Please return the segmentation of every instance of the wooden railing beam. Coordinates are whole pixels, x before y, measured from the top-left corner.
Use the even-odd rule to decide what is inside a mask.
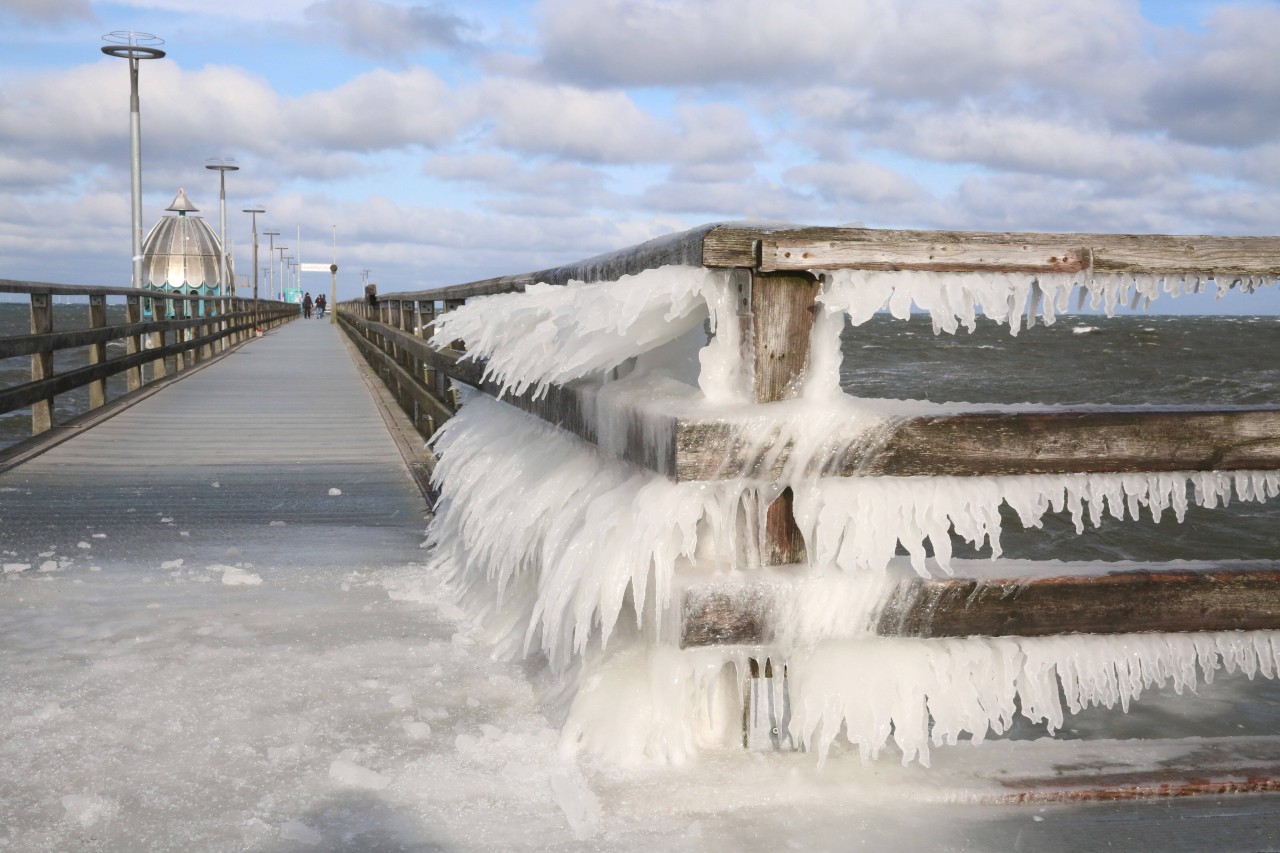
[[[881,636],[914,637],[1010,636],[1031,637],[1071,634],[1260,630],[1280,630],[1280,561],[1225,561],[1200,568],[1177,569],[1155,564],[1134,569],[1069,575],[988,579],[960,578],[908,578],[891,585],[867,629]],[[787,583],[745,582],[687,587],[682,593],[679,634],[681,647],[716,645],[770,645],[789,629],[777,621],[790,610],[781,603],[790,592]]]

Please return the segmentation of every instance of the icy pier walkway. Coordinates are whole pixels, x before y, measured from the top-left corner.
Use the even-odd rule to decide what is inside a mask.
[[[559,754],[555,705],[523,667],[490,660],[486,642],[420,567],[425,504],[409,476],[375,402],[333,325],[298,320],[232,354],[0,478],[0,851],[741,850],[1260,850],[1280,848],[1276,800],[1255,796],[1080,805],[974,805],[1000,788],[1001,767],[1049,773],[1031,743],[937,750],[934,769],[897,767],[892,757],[865,768],[854,755],[835,755],[820,772],[809,754],[711,753],[694,767],[622,769],[580,766]],[[1166,707],[1214,719],[1231,706],[1233,681],[1222,679],[1220,699]],[[1079,760],[1103,769],[1115,748],[1096,744]],[[1243,732],[1268,743],[1266,729]]]

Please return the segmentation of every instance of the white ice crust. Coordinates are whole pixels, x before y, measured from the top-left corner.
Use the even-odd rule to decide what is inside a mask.
[[[908,319],[913,307],[929,313],[935,332],[955,333],[961,325],[973,332],[978,313],[1006,326],[1017,336],[1023,322],[1032,327],[1038,318],[1048,326],[1054,323],[1058,314],[1070,311],[1073,292],[1080,308],[1086,304],[1111,316],[1121,307],[1144,309],[1163,294],[1172,298],[1205,291],[1212,285],[1219,299],[1234,287],[1249,291],[1277,283],[1274,278],[1125,275],[994,273],[941,273],[935,272],[855,270],[847,269],[828,272],[820,300],[828,312],[846,312],[854,325],[860,325],[884,309],[898,319]]]
[[[1127,704],[1154,683],[1189,689],[1220,667],[1276,675],[1274,635],[1262,633],[930,640],[873,636],[869,611],[881,598],[886,570],[901,545],[915,573],[928,577],[952,572],[951,532],[999,557],[1002,505],[1032,528],[1049,512],[1067,511],[1079,531],[1104,519],[1182,518],[1192,503],[1211,508],[1234,499],[1260,501],[1280,495],[1280,472],[1037,475],[997,477],[822,477],[835,423],[859,425],[864,436],[891,425],[902,404],[855,400],[839,392],[839,336],[845,311],[858,323],[885,306],[900,317],[912,303],[929,311],[939,332],[972,325],[978,311],[1016,328],[1028,311],[1050,323],[1076,284],[1070,277],[967,276],[956,282],[933,274],[833,273],[824,287],[805,374],[791,401],[750,406],[727,276],[696,268],[665,268],[607,284],[529,288],[528,292],[474,300],[438,321],[434,342],[464,339],[468,354],[488,360],[488,373],[514,394],[582,379],[583,418],[596,424],[599,448],[484,394],[464,394],[465,405],[433,438],[441,500],[427,537],[433,566],[488,623],[501,656],[542,656],[574,696],[563,736],[567,750],[584,748],[619,760],[685,761],[706,745],[725,742],[742,719],[740,678],[748,656],[768,655],[789,672],[790,737],[824,757],[841,731],[867,761],[892,740],[905,760],[928,761],[928,746],[1004,732],[1016,710],[1055,729],[1063,720],[1060,688],[1068,709]],[[845,579],[842,596],[795,594],[790,621],[800,626],[767,650],[721,648],[678,650],[670,625],[682,579],[696,574],[731,580],[757,571],[765,510],[785,485],[794,491],[794,515],[808,549],[807,578]],[[756,434],[792,448],[781,478],[679,483],[616,458],[621,410],[640,417],[647,443],[666,441],[661,426],[673,411],[705,418],[753,419]],[[1082,288],[1111,311],[1134,288],[1142,298],[1188,289],[1183,283],[1085,281]]]

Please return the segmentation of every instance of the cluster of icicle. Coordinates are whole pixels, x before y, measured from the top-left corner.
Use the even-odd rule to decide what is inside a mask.
[[[1276,282],[1274,278],[1226,276],[1214,277],[1067,273],[970,273],[962,274],[912,271],[839,270],[826,274],[826,286],[820,299],[828,310],[846,312],[857,326],[884,309],[900,320],[909,318],[913,306],[930,314],[935,332],[955,333],[960,325],[973,332],[977,313],[1009,327],[1012,335],[1019,333],[1024,317],[1029,328],[1039,318],[1047,325],[1054,324],[1057,314],[1070,310],[1072,293],[1076,294],[1078,310],[1087,305],[1112,317],[1119,307],[1145,309],[1163,293],[1173,298],[1205,291],[1212,284],[1220,299],[1233,287],[1249,292]]]
[[[753,556],[738,545],[761,540],[764,510],[783,485],[793,488],[795,517],[809,549],[810,574],[880,584],[900,544],[920,575],[950,572],[950,531],[998,556],[1002,503],[1032,527],[1049,511],[1070,511],[1078,530],[1105,517],[1182,516],[1191,501],[1210,508],[1232,499],[1263,500],[1280,495],[1280,472],[905,478],[828,478],[810,458],[829,452],[823,413],[854,404],[837,389],[840,326],[834,310],[815,323],[808,379],[795,400],[773,405],[780,415],[759,414],[762,429],[787,435],[794,451],[779,483],[745,479],[679,483],[611,457],[588,443],[483,394],[468,395],[462,410],[432,439],[440,460],[433,477],[442,495],[429,535],[433,563],[494,630],[500,655],[544,655],[555,672],[580,683],[565,729],[565,741],[624,759],[681,760],[702,744],[722,742],[742,693],[733,676],[746,664],[744,649],[675,650],[668,620],[682,574],[713,567],[724,576],[748,578]],[[1027,716],[1060,725],[1059,685],[1072,711],[1089,704],[1124,705],[1150,684],[1194,687],[1197,663],[1206,679],[1220,666],[1273,675],[1275,651],[1268,634],[1085,636],[1033,639],[888,639],[870,635],[867,607],[853,607],[843,624],[808,637],[800,630],[771,652],[789,664],[792,737],[824,756],[841,730],[867,760],[893,740],[906,760],[927,760],[928,743],[951,743],[964,731],[976,739],[1006,730],[1017,702]],[[725,276],[680,267],[652,272],[607,285],[545,289],[480,299],[448,316],[435,333],[438,340],[462,339],[513,392],[586,377],[602,389],[628,383],[631,403],[680,383],[715,414],[742,397],[724,383],[737,352],[737,323],[720,323],[734,305]],[[935,304],[914,284],[911,300],[935,312],[935,323],[972,322],[973,307],[1012,318],[1016,300],[1004,290],[1005,315],[996,310],[999,294],[970,292],[968,313],[957,303]],[[837,275],[822,297],[827,306],[863,313],[873,300]],[[715,334],[695,359],[662,359],[662,353],[699,339],[704,320]],[[634,371],[617,383],[601,375],[636,357],[664,369]],[[868,430],[886,422],[873,414],[864,420]]]
[[[576,281],[564,286],[532,284],[523,293],[478,297],[436,319],[431,342],[441,348],[458,339],[466,342],[466,358],[486,360],[485,379],[496,378],[505,391],[521,394],[530,387],[543,394],[548,386],[608,371],[639,354],[676,339],[706,319],[707,295],[725,279],[725,273],[701,268],[671,266],[626,276],[612,282],[587,285]]]
[[[1178,694],[1212,682],[1217,671],[1270,678],[1280,676],[1280,633],[1259,631],[998,638],[921,639],[877,637],[825,642],[772,655],[771,706],[789,713],[788,739],[825,760],[841,734],[857,748],[863,763],[875,760],[892,741],[904,762],[930,763],[930,748],[957,744],[967,735],[973,745],[1008,731],[1017,713],[1053,732],[1062,726],[1066,715],[1092,706],[1128,708],[1147,688],[1172,687]],[[741,744],[741,692],[750,659],[761,653],[750,649],[689,649],[631,647],[603,661],[580,689],[564,733],[565,744],[625,765],[656,761],[677,764],[694,759],[702,748]],[[785,688],[777,673],[788,672]]]

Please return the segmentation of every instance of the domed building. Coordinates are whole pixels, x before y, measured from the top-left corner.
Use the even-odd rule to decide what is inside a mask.
[[[189,215],[199,210],[187,197],[181,188],[173,203],[166,209],[177,214],[162,217],[153,227],[143,242],[142,280],[144,288],[158,292],[214,296],[219,295],[219,259],[222,249],[219,238],[203,217]],[[228,256],[226,281],[234,281],[231,260]]]

